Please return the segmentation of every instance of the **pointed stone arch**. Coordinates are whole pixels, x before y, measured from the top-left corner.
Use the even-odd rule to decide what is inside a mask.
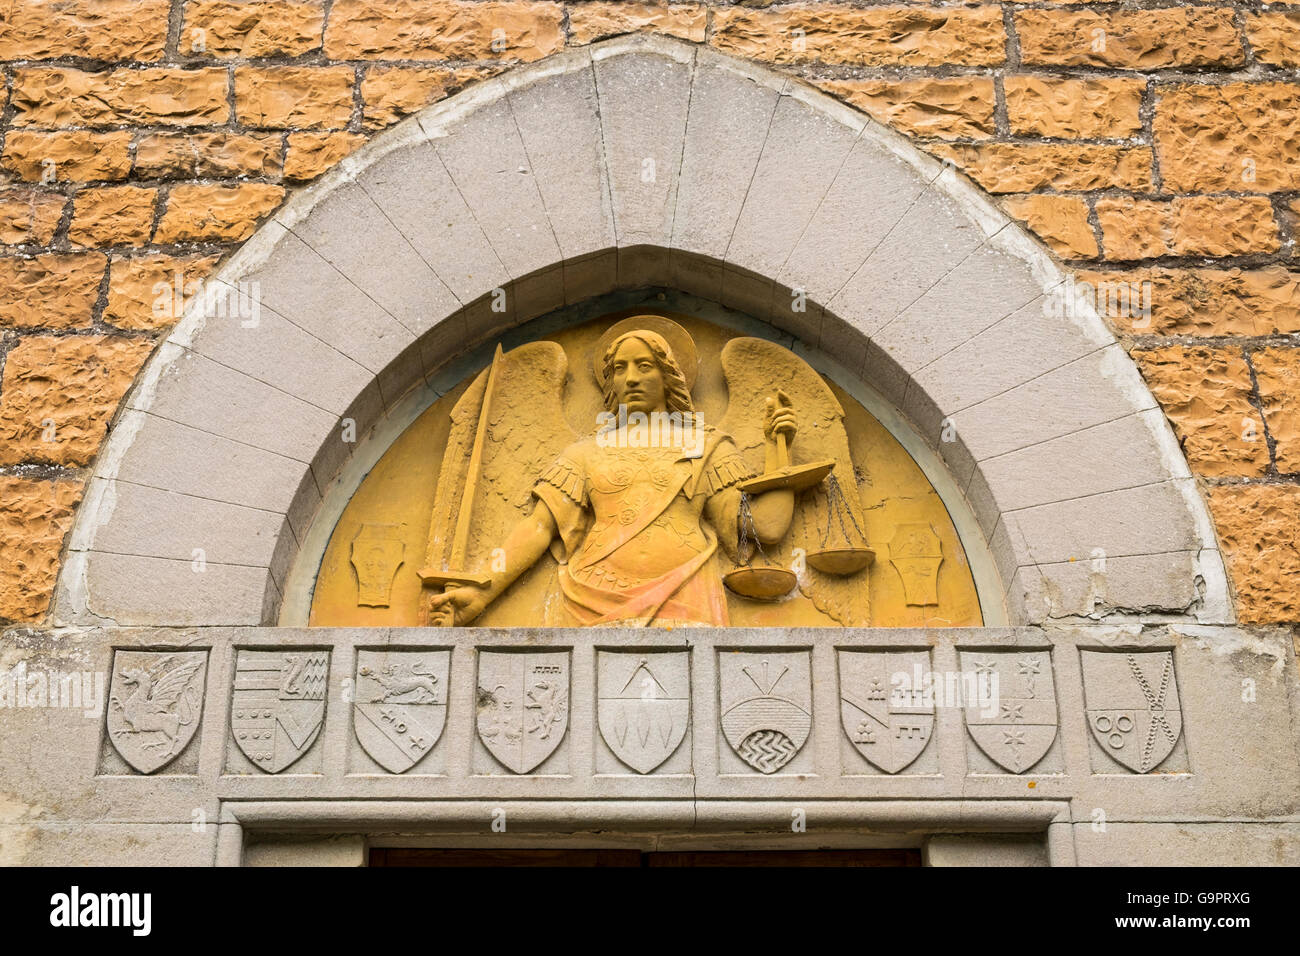
[[[1010,621],[1169,619],[1229,622],[1232,615],[1226,579],[1207,511],[1163,414],[1126,353],[1048,254],[958,174],[876,123],[796,80],[684,42],[629,37],[554,56],[482,83],[387,130],[292,199],[227,264],[149,362],[127,399],[96,467],[74,529],[55,602],[59,623],[215,625],[273,623],[285,579],[322,499],[358,446],[342,437],[369,433],[452,358],[505,330],[563,306],[619,289],[664,285],[743,311],[830,355],[892,402],[931,444],[972,509],[998,568]]]

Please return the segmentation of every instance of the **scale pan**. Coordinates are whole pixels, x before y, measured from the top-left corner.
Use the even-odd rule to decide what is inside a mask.
[[[757,494],[774,489],[788,489],[798,492],[815,486],[822,482],[835,466],[835,460],[825,460],[796,465],[789,465],[771,472],[757,476],[740,483],[739,488],[747,494]]]
[[[774,600],[788,594],[797,584],[797,577],[792,571],[776,567],[741,567],[724,575],[724,584],[732,591],[745,597],[760,600]]]
[[[817,570],[830,574],[844,576],[855,574],[870,566],[874,562],[875,553],[871,548],[851,548],[828,549],[807,552],[806,560],[809,565]]]

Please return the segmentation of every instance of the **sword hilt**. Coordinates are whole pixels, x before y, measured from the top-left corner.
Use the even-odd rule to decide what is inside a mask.
[[[444,594],[460,586],[469,585],[488,587],[491,582],[491,576],[487,574],[429,569],[423,569],[419,573],[425,588],[435,588],[441,585]],[[450,603],[437,610],[429,606],[429,599],[426,595],[423,599],[422,617],[424,626],[439,627],[449,627],[455,625],[455,605]]]

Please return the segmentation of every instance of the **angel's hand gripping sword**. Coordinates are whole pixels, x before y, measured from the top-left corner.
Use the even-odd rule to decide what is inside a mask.
[[[489,586],[491,575],[464,570],[473,503],[480,474],[492,404],[503,353],[498,343],[487,377],[481,400],[472,450],[466,465],[462,448],[448,447],[440,473],[435,506],[431,522],[425,566],[419,573],[426,590],[421,602],[421,623],[427,626],[453,626],[455,619],[455,607],[450,601],[438,610],[431,607],[429,589],[441,586],[445,592],[464,585]],[[463,488],[457,510],[452,505],[457,488]]]

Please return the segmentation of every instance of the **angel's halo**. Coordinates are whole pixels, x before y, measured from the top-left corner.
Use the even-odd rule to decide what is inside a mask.
[[[627,332],[645,330],[657,333],[667,342],[689,388],[693,388],[698,374],[698,353],[693,339],[687,330],[673,320],[658,315],[644,314],[625,318],[611,325],[597,341],[592,353],[592,368],[597,384],[604,387],[604,373],[603,360],[605,353],[614,340]]]

